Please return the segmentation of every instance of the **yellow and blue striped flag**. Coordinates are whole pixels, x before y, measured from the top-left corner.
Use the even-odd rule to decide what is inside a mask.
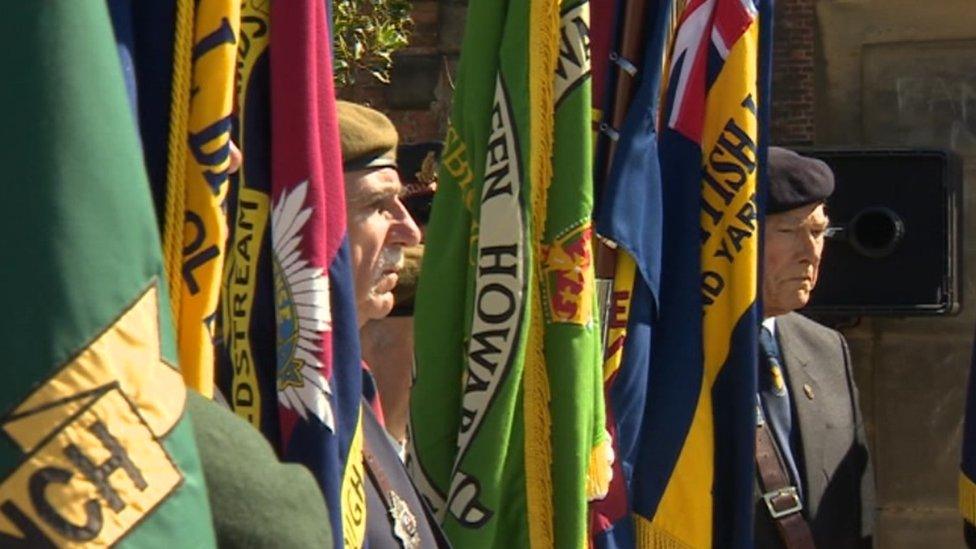
[[[639,547],[751,547],[754,478],[755,374],[759,312],[757,307],[759,242],[757,195],[762,152],[760,107],[766,99],[760,81],[760,2],[749,0],[691,0],[681,14],[672,44],[660,134],[663,226],[659,313],[653,325],[647,400],[642,426],[642,439],[633,486],[636,540]]]

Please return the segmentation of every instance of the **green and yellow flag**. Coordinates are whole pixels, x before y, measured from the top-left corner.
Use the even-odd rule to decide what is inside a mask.
[[[440,183],[428,231],[416,316],[417,373],[412,395],[410,469],[415,482],[437,513],[450,539],[458,547],[583,547],[587,540],[587,501],[606,492],[612,454],[604,426],[600,334],[596,312],[593,254],[588,4],[579,0],[515,2],[471,1],[451,119],[441,163]]]
[[[0,407],[0,547],[160,547],[171,545],[206,548],[214,545],[209,506],[190,425],[184,414],[186,391],[178,370],[157,231],[139,139],[125,91],[105,2],[26,2],[6,4],[0,23],[0,106],[4,119],[0,140],[4,184],[0,212],[0,304],[0,346],[4,355]]]

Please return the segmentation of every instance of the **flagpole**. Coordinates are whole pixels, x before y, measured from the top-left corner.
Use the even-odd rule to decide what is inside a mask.
[[[614,71],[611,112],[608,123],[606,119],[599,125],[598,149],[596,157],[607,159],[602,164],[603,173],[595,175],[598,197],[610,176],[620,130],[623,125],[639,84],[639,69],[643,64],[644,44],[647,37],[645,26],[649,0],[625,0],[626,4],[620,14],[621,29],[614,48],[609,56]],[[600,316],[602,324],[604,348],[606,346],[610,323],[608,315],[619,260],[616,251],[616,244],[607,238],[597,238],[595,265]],[[683,2],[683,0],[667,0],[675,2]],[[671,30],[675,26],[672,21]]]

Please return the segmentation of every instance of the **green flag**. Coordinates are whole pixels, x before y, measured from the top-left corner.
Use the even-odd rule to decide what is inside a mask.
[[[184,414],[186,392],[175,364],[176,355],[162,274],[160,247],[139,141],[126,94],[105,2],[6,2],[0,22],[0,108],[3,112],[0,139],[3,199],[0,203],[0,305],[0,347],[3,351],[0,424],[0,547],[43,547],[118,546],[123,547],[214,546],[210,512],[191,427]]]
[[[434,508],[451,540],[459,547],[584,547],[587,542],[587,501],[605,494],[612,455],[604,426],[601,356],[595,297],[593,254],[588,3],[577,0],[533,0],[529,2],[471,0],[451,120],[441,161],[440,180],[428,232],[416,312],[417,375],[412,393],[410,470],[416,484]]]

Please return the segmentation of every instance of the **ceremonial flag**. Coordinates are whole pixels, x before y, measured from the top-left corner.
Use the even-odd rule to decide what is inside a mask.
[[[215,324],[227,234],[223,205],[227,192],[234,82],[240,14],[240,0],[177,0],[172,79],[172,93],[164,239],[164,251],[182,370],[186,383],[208,397],[213,395]]]
[[[269,42],[271,33],[270,4],[247,2],[242,7],[235,95],[234,140],[244,156],[239,170],[230,176],[231,183],[227,198],[228,241],[221,293],[220,322],[221,329],[218,348],[216,382],[234,412],[260,430],[275,448],[280,448],[280,431],[278,421],[276,380],[277,374],[277,332],[275,316],[271,229],[271,136],[270,61]]]
[[[5,81],[0,90],[5,122],[0,138],[6,184],[0,214],[4,268],[0,268],[0,297],[5,313],[0,321],[0,344],[5,356],[0,402],[3,441],[0,445],[0,547],[75,547],[88,546],[157,547],[171,544],[205,548],[215,545],[207,496],[191,426],[184,413],[186,390],[178,370],[157,231],[142,157],[105,2],[32,2],[6,5],[0,24],[0,62]]]
[[[272,210],[271,215],[277,331],[277,385],[281,446],[285,459],[306,464],[317,476],[329,506],[336,546],[361,547],[365,536],[365,504],[361,417],[362,379],[354,292],[346,234],[344,183],[334,94],[329,27],[324,3],[319,0],[272,3],[271,63],[272,135]]]
[[[588,3],[576,1],[535,0],[520,3],[479,0],[470,2],[450,125],[441,159],[441,174],[430,223],[416,310],[417,373],[411,397],[411,442],[409,468],[416,485],[437,513],[449,538],[458,547],[581,547],[587,543],[587,502],[606,492],[612,457],[604,424],[599,323],[596,316],[593,261],[590,68],[587,41]]]
[[[286,461],[302,462],[314,473],[326,498],[336,546],[361,547],[365,537],[365,500],[360,425],[362,378],[356,316],[346,234],[344,186],[332,76],[330,45],[325,5],[319,0],[265,4],[249,3],[243,7],[240,47],[237,135],[245,159],[230,195],[231,242],[225,276],[222,314],[224,359],[220,378],[234,411],[262,430]]]
[[[758,104],[766,99],[758,93],[759,31],[757,4],[752,0],[691,0],[680,16],[671,51],[660,142],[663,235],[657,320],[653,323],[648,386],[633,492],[637,543],[643,547],[751,547],[755,413],[755,376],[757,333],[760,317],[756,306],[758,279],[757,177],[760,160]]]
[[[612,89],[608,90],[612,85],[610,76],[612,72],[611,52],[615,52],[615,24],[617,20],[618,6],[622,0],[590,0],[591,17],[589,31],[591,55],[591,99],[594,112],[594,121],[599,123],[606,111],[606,107],[613,94]]]
[[[619,135],[597,220],[598,233],[617,245],[616,268],[608,315],[608,329],[604,359],[604,380],[607,403],[607,426],[613,438],[615,456],[614,477],[608,497],[594,505],[593,532],[596,545],[602,547],[632,547],[634,543],[629,501],[630,487],[639,447],[647,386],[650,346],[650,330],[656,307],[661,271],[662,220],[661,177],[658,161],[658,105],[662,60],[671,8],[671,0],[647,1],[643,25],[645,40],[642,50],[642,69],[635,75],[637,88]]]
[[[129,99],[136,118],[157,217],[161,222],[165,217],[167,175],[169,124],[170,118],[176,0],[163,0],[152,2],[145,2],[141,0],[108,0],[108,4]]]

